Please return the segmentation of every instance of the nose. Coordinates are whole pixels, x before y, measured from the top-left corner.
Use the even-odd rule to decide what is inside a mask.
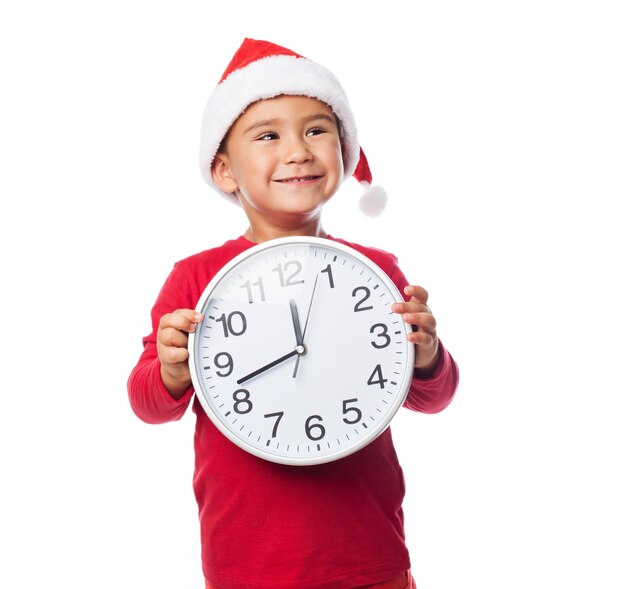
[[[313,156],[309,146],[305,138],[295,134],[289,137],[285,142],[285,152],[284,150],[285,163],[303,163],[311,160]]]

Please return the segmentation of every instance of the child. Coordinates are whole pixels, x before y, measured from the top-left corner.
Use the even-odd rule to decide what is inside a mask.
[[[160,292],[152,312],[153,332],[144,340],[144,350],[128,381],[130,401],[135,413],[146,422],[159,423],[180,419],[192,400],[196,418],[194,488],[199,507],[203,569],[207,588],[232,589],[350,589],[363,586],[393,588],[414,587],[404,535],[402,505],[404,482],[389,428],[365,448],[336,462],[306,467],[285,466],[259,459],[230,443],[214,426],[195,399],[188,366],[187,338],[203,318],[194,309],[205,287],[218,270],[234,256],[262,241],[289,235],[308,235],[344,242],[327,234],[321,226],[321,210],[347,176],[368,183],[372,177],[357,138],[355,124],[345,94],[336,78],[325,68],[288,50],[267,42],[245,39],[206,106],[202,127],[201,168],[206,181],[228,198],[239,203],[248,217],[249,227],[243,236],[177,263]],[[428,294],[422,287],[409,286],[391,253],[348,243],[372,259],[387,272],[408,301],[391,307],[414,327],[408,339],[415,344],[415,374],[405,407],[430,414],[443,410],[452,399],[458,380],[457,366],[437,338],[435,320],[427,305]]]

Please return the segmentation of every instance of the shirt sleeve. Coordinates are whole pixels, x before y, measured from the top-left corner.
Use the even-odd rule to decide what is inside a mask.
[[[428,378],[421,378],[414,375],[404,406],[411,410],[426,413],[438,413],[447,407],[452,400],[457,389],[459,378],[458,365],[439,339],[439,361],[432,376]],[[408,281],[398,266],[394,264],[390,274],[392,280],[407,301],[410,297],[404,296],[404,287],[408,285]]]
[[[152,323],[152,332],[143,339],[144,349],[135,367],[130,374],[127,385],[130,404],[136,415],[146,423],[155,424],[178,420],[183,416],[195,392],[191,386],[180,399],[174,399],[167,390],[161,379],[160,366],[156,344],[156,336],[160,319],[165,314],[181,308],[195,308],[196,303],[192,291],[192,283],[187,279],[185,270],[178,264],[172,271],[162,288],[152,309],[151,315]]]

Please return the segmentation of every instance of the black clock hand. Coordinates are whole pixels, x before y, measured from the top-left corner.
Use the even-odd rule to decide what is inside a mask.
[[[302,334],[302,346],[304,346],[304,336],[306,333],[310,315],[319,275],[316,276],[313,289],[309,305],[305,322],[304,330]],[[292,377],[296,378],[299,366],[300,360],[302,354],[300,354],[297,359]],[[294,311],[295,301],[292,306],[292,317]],[[297,309],[296,312],[297,315]]]
[[[243,377],[237,380],[237,384],[242,384],[264,372],[282,363],[292,357],[300,354],[301,352],[299,348],[297,348],[289,353],[279,358]]]
[[[293,324],[296,338],[296,342],[298,346],[303,346],[303,335],[301,330],[297,308],[295,300],[291,299],[289,302],[290,306]]]

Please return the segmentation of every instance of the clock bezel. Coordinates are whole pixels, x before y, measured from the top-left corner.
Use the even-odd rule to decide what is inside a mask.
[[[222,420],[221,414],[216,411],[206,396],[202,378],[198,374],[195,345],[200,331],[200,325],[195,332],[188,334],[189,369],[195,393],[203,409],[211,421],[224,436],[240,448],[253,455],[271,462],[293,466],[308,466],[333,462],[350,455],[370,444],[388,428],[391,421],[404,402],[409,391],[414,371],[414,345],[406,340],[407,361],[398,384],[398,394],[384,418],[365,434],[349,445],[332,453],[321,456],[309,456],[303,457],[278,455],[249,443],[244,439],[236,435]],[[329,239],[307,236],[295,236],[274,239],[252,246],[237,255],[220,269],[206,286],[196,305],[196,311],[202,312],[208,300],[224,278],[243,262],[268,250],[287,245],[302,245],[315,246],[338,251],[346,255],[351,256],[371,269],[385,285],[392,295],[395,302],[404,302],[404,298],[389,276],[372,260],[357,250],[340,242]],[[411,332],[411,326],[402,322],[405,335]]]

